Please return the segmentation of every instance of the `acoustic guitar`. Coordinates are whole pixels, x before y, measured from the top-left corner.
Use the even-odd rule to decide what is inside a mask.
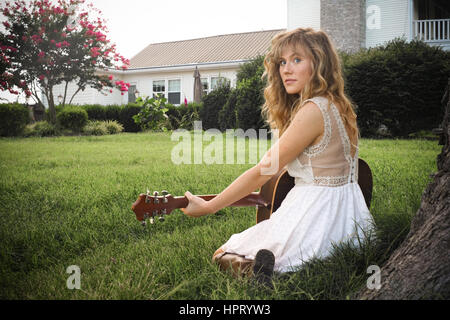
[[[271,214],[278,209],[289,191],[294,187],[295,183],[294,178],[290,176],[285,169],[278,174],[274,176],[262,186],[259,192],[254,192],[230,205],[232,207],[237,207],[256,206],[256,223],[270,218]],[[164,221],[164,216],[170,214],[173,210],[187,207],[189,200],[184,196],[173,196],[166,191],[162,191],[160,196],[156,190],[152,195],[148,190],[146,194],[140,194],[136,201],[132,204],[132,209],[136,216],[137,220],[141,221],[143,225],[146,225],[146,220],[149,219],[150,223],[154,223],[155,218],[159,218],[160,221]],[[370,208],[372,194],[373,182],[371,170],[367,163],[363,160],[359,158],[358,165],[358,183],[362,191],[368,208]],[[197,196],[207,201],[212,199],[217,195],[199,195]]]

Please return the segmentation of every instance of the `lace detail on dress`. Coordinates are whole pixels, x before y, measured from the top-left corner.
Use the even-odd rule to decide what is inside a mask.
[[[334,115],[338,128],[340,137],[341,137],[344,151],[344,155],[347,161],[350,163],[352,162],[350,148],[350,141],[349,139],[343,123],[338,110],[337,109],[333,104],[331,108]]]
[[[334,187],[341,186],[347,184],[348,180],[348,175],[346,176],[319,176],[314,178],[314,185],[325,186]]]
[[[328,109],[327,105],[324,105],[324,101],[320,98],[313,98],[305,101],[304,103],[310,101],[314,103],[318,106],[322,113],[324,121],[324,134],[321,140],[318,144],[308,147],[304,149],[304,154],[311,158],[316,156],[323,152],[328,145],[330,141],[331,137],[331,122],[329,114],[327,110]]]

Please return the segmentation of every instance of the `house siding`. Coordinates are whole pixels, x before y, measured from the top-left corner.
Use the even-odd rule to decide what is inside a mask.
[[[181,80],[181,103],[184,103],[185,97],[189,103],[194,100],[193,99],[194,77],[193,76],[195,68],[194,66],[192,70],[175,72],[151,72],[139,74],[124,75],[124,81],[131,84],[135,84],[142,97],[151,96],[153,95],[153,81],[164,80],[166,81],[166,94],[167,92],[167,81],[179,79]],[[199,68],[201,78],[208,78],[208,82],[211,83],[211,77],[224,77],[230,80],[232,86],[236,86],[236,75],[239,68],[228,68],[212,69],[206,70]]]
[[[166,80],[166,98],[167,96],[167,81],[181,79],[181,94],[180,103],[183,104],[185,97],[189,103],[193,101],[194,73],[195,67],[192,67],[192,70],[187,71],[161,72],[150,71],[138,74],[128,74],[124,73],[120,78],[115,76],[114,81],[118,80],[122,80],[136,86],[139,92],[141,97],[153,96],[153,81]],[[113,92],[106,91],[105,95],[92,88],[88,87],[83,91],[77,93],[72,102],[73,105],[94,104],[104,105],[123,104],[128,104],[128,94],[121,95],[119,89],[113,89]],[[238,70],[237,66],[232,68],[219,68],[205,69],[199,68],[201,78],[207,78],[210,85],[212,77],[224,77],[230,80],[231,86],[236,87],[236,77]],[[65,85],[61,84],[53,88],[53,94],[55,98],[55,103],[58,103],[58,95],[64,96]],[[70,83],[67,89],[67,94],[66,103],[68,103],[73,94],[77,89],[76,83]],[[45,106],[48,107],[47,101],[43,99]]]
[[[409,40],[410,34],[410,25],[409,10],[410,0],[366,0],[366,16],[367,20],[366,37],[366,42],[365,46],[368,48],[381,45],[397,37],[404,37]]]
[[[113,94],[105,90],[104,95],[95,89],[88,86],[84,91],[81,91],[76,94],[71,104],[75,105],[94,104],[107,105],[116,104],[120,104],[126,101],[127,95],[121,96],[120,91],[116,89],[113,89]],[[65,84],[61,84],[53,87],[53,95],[55,100],[55,104],[59,104],[58,97],[59,95],[64,96]],[[78,88],[76,83],[72,82],[67,86],[66,104],[68,104],[72,96]],[[43,96],[43,101],[45,106],[48,107],[48,103]]]

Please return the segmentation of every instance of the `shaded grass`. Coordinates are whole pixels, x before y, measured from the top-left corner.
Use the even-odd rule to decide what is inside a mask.
[[[187,189],[194,194],[217,194],[253,164],[191,164],[174,165],[171,160],[171,150],[176,144],[167,133],[144,133],[93,137],[69,137],[14,139],[0,139],[0,298],[7,299],[273,299],[348,299],[365,284],[367,266],[374,264],[382,265],[407,234],[411,219],[419,207],[422,193],[436,167],[435,160],[440,148],[435,141],[413,140],[362,140],[360,154],[371,166],[374,178],[374,192],[371,209],[377,226],[377,242],[362,243],[360,249],[350,248],[344,244],[336,248],[334,255],[328,259],[310,261],[301,271],[274,278],[275,288],[271,291],[255,289],[247,279],[235,279],[229,274],[223,274],[210,261],[212,253],[234,233],[242,231],[255,223],[255,208],[225,208],[215,215],[196,219],[185,217],[178,209],[163,222],[143,229],[136,220],[130,208],[137,196],[148,188],[152,191],[165,189],[174,195],[183,195]],[[77,264],[81,269],[81,290],[68,290],[66,267]]]

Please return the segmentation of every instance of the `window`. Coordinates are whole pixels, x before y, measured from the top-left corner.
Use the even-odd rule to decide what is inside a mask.
[[[128,89],[128,103],[134,103],[136,100],[136,94],[135,96],[136,89],[136,85],[130,85],[130,87]]]
[[[177,104],[177,105],[181,103],[181,80],[169,80],[168,83],[168,102],[171,104]]]
[[[207,95],[209,91],[209,89],[208,78],[201,78],[201,80],[203,91],[203,95]]]
[[[165,97],[165,80],[160,80],[156,81],[153,81],[153,97],[155,98],[159,95],[161,95]]]
[[[228,80],[226,78],[222,77],[211,77],[211,90],[213,90],[217,87],[221,85],[224,85]]]

